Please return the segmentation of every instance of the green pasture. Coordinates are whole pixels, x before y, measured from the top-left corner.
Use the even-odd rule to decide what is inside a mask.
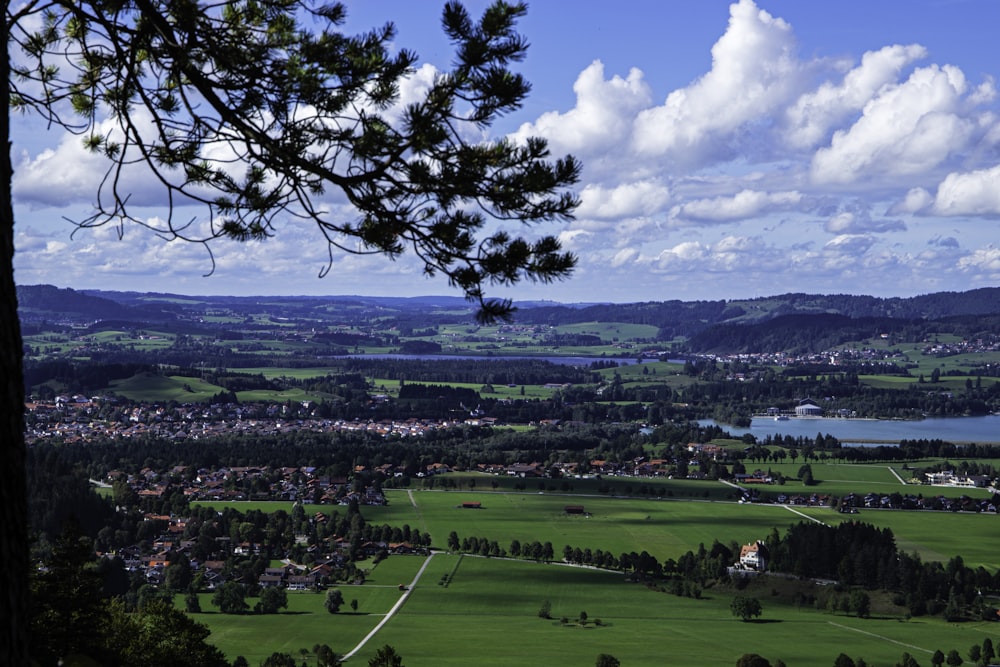
[[[202,613],[191,615],[195,620],[208,626],[211,631],[208,641],[218,647],[231,660],[242,654],[251,665],[257,665],[274,652],[288,652],[298,657],[302,648],[310,649],[317,644],[328,644],[336,653],[345,654],[374,628],[384,615],[399,598],[398,582],[382,584],[372,581],[360,586],[348,585],[339,586],[345,601],[340,613],[333,615],[324,608],[325,592],[302,591],[288,593],[289,608],[275,615],[222,615],[211,603],[212,593],[199,594]],[[422,557],[393,557],[395,569],[408,568],[409,576],[404,580],[408,584],[422,562]],[[358,600],[358,613],[351,612],[350,600]],[[184,606],[184,596],[178,596],[175,602],[178,606]],[[248,604],[253,607],[256,598],[247,598]]]
[[[802,519],[782,507],[771,505],[739,505],[735,503],[627,499],[549,494],[448,491],[388,491],[389,505],[362,508],[362,515],[371,523],[407,524],[431,535],[435,546],[445,548],[449,533],[454,530],[460,538],[474,537],[495,540],[506,550],[514,539],[523,543],[550,542],[558,559],[566,545],[615,553],[646,550],[661,560],[678,557],[702,543],[709,547],[716,538],[724,541],[735,540],[742,543],[764,538],[774,526],[785,527]],[[565,505],[583,505],[586,515],[571,515],[564,512]],[[461,508],[462,502],[481,502],[482,509]]]
[[[858,514],[841,514],[827,508],[795,507],[802,514],[829,524],[834,524],[845,521],[861,521],[878,527],[891,529],[898,547],[908,553],[916,553],[925,561],[936,561],[944,563],[959,554],[967,566],[974,567],[982,566],[993,573],[1000,565],[1000,516],[993,514],[977,514],[973,513],[860,509]]]
[[[228,508],[243,513],[258,511],[268,514],[282,510],[291,513],[294,503],[287,501],[193,501],[191,507],[211,507],[220,512]],[[328,505],[304,505],[308,515],[314,514],[313,507],[318,511],[329,513],[338,508]]]
[[[160,402],[175,401],[181,403],[206,401],[224,389],[199,378],[184,376],[165,376],[149,372],[141,372],[129,378],[112,381],[110,388],[118,394],[132,400],[151,402]],[[238,399],[243,402],[274,402],[320,400],[325,396],[306,392],[298,387],[281,391],[261,389],[237,392]]]
[[[990,496],[987,489],[938,486],[909,483],[913,475],[912,468],[927,467],[932,461],[909,462],[910,470],[903,470],[903,463],[874,463],[856,464],[809,461],[815,483],[811,486],[805,486],[796,478],[803,463],[800,458],[797,463],[761,464],[745,463],[748,471],[760,468],[784,475],[786,479],[785,484],[760,487],[761,492],[772,498],[778,494],[799,495],[821,494],[842,497],[850,493],[864,495],[868,493],[889,494],[894,493],[955,498],[966,496],[973,498],[986,498]],[[907,483],[901,483],[900,478]]]
[[[348,664],[364,665],[378,647],[391,643],[410,667],[475,664],[485,667],[507,665],[520,656],[531,656],[531,664],[574,667],[591,663],[599,653],[612,653],[625,665],[732,665],[743,652],[755,652],[790,665],[828,665],[843,650],[872,664],[894,664],[905,649],[925,665],[933,650],[964,649],[988,636],[1000,642],[1000,625],[975,623],[951,624],[930,617],[905,620],[904,611],[883,598],[876,599],[874,618],[863,620],[783,603],[773,596],[785,581],[761,579],[744,592],[760,598],[765,611],[760,623],[742,623],[733,618],[728,607],[735,591],[707,588],[699,600],[677,597],[626,582],[620,573],[508,560],[436,554],[400,612]],[[999,516],[953,513],[862,510],[859,515],[841,515],[829,509],[682,500],[651,500],[551,493],[490,491],[482,475],[475,490],[388,490],[388,506],[360,508],[368,523],[408,524],[432,535],[436,546],[443,549],[452,530],[462,537],[486,537],[509,549],[511,540],[551,542],[557,561],[565,545],[615,552],[647,551],[659,559],[674,558],[713,541],[746,543],[805,519],[831,523],[860,520],[892,530],[901,549],[941,563],[960,553],[967,565],[995,570],[1000,546]],[[254,665],[274,651],[293,652],[324,642],[343,654],[369,632],[399,597],[398,584],[409,584],[423,560],[417,557],[391,557],[374,567],[363,586],[341,586],[346,601],[359,600],[359,614],[328,615],[322,607],[323,594],[291,593],[289,612],[271,616],[234,617],[213,613],[209,594],[200,600],[206,613],[195,616],[212,629],[212,640],[231,658],[242,653]],[[885,466],[813,465],[835,483],[878,483]],[[238,509],[291,510],[288,502],[227,504]],[[553,620],[537,618],[543,599],[551,602]],[[590,516],[566,515],[567,504],[583,505]],[[830,589],[810,584],[814,596],[830,595]],[[574,620],[585,610],[591,622],[581,628]],[[462,502],[481,502],[482,509],[462,509]],[[308,512],[342,510],[316,504]]]
[[[335,375],[341,373],[342,369],[338,367],[325,367],[295,368],[283,367],[263,366],[254,368],[238,367],[227,368],[227,370],[236,373],[260,374],[269,379],[287,378],[301,380],[316,378],[322,378],[328,375]]]
[[[782,581],[758,580],[741,593],[760,598],[764,613],[758,622],[744,623],[733,617],[728,607],[736,591],[720,588],[705,589],[699,599],[678,597],[639,584],[627,583],[622,574],[550,564],[439,554],[432,557],[405,604],[347,664],[363,665],[385,644],[393,645],[408,667],[453,666],[505,667],[516,662],[561,667],[589,666],[600,653],[609,653],[628,666],[731,666],[742,653],[755,652],[790,665],[828,665],[842,651],[876,665],[894,664],[905,650],[926,665],[934,649],[962,651],[988,637],[998,642],[1000,631],[996,624],[976,623],[950,624],[932,617],[904,620],[903,610],[881,601],[871,619],[859,619],[804,606],[800,608],[777,601],[771,593]],[[231,659],[241,654],[254,666],[277,650],[303,659],[300,649],[324,642],[343,655],[354,648],[401,596],[398,583],[410,584],[424,558],[395,556],[379,564],[363,586],[341,586],[347,611],[331,616],[323,607],[324,593],[289,593],[289,608],[276,615],[227,616],[216,612],[209,593],[199,596],[203,612],[192,617],[211,628],[210,640]],[[551,619],[539,618],[538,611],[546,599],[551,605]],[[806,585],[807,593],[821,597],[832,593],[814,585]],[[350,612],[350,600],[358,600],[358,613]],[[577,622],[582,611],[588,616],[585,626]]]
[[[554,326],[555,331],[561,334],[584,334],[597,335],[605,341],[627,342],[640,339],[649,340],[655,339],[659,330],[657,326],[618,322],[588,322]]]
[[[141,372],[129,378],[111,381],[111,389],[120,395],[132,400],[150,402],[165,402],[173,400],[179,402],[196,402],[206,400],[221,391],[221,387],[206,382],[198,378],[182,376],[164,376],[149,372]]]
[[[842,650],[876,665],[894,664],[905,649],[926,665],[933,650],[964,649],[990,635],[995,640],[1000,630],[993,624],[972,623],[959,625],[924,619],[903,622],[899,615],[862,619],[770,602],[767,582],[756,583],[746,592],[761,599],[764,612],[760,622],[744,623],[732,617],[729,607],[734,592],[708,589],[700,600],[678,597],[624,581],[622,575],[553,565],[438,555],[402,609],[349,663],[365,664],[380,646],[391,644],[409,667],[454,666],[504,667],[519,663],[564,667],[592,664],[600,653],[610,653],[627,666],[732,666],[742,653],[755,652],[790,665],[829,665]],[[537,612],[545,599],[550,602],[552,619],[539,618]],[[585,611],[589,621],[582,627],[575,620]],[[441,584],[438,571],[449,575],[447,586]]]
[[[84,339],[95,343],[102,344],[124,345],[139,350],[150,351],[168,348],[174,344],[175,335],[170,333],[141,330],[134,337],[130,332],[115,330],[106,330],[87,335]]]
[[[734,488],[714,481],[700,480],[614,476],[578,478],[566,477],[558,479],[540,478],[523,478],[505,475],[496,475],[473,472],[457,472],[418,481],[414,480],[410,488],[459,491],[463,489],[486,491],[542,492],[559,494],[648,498],[659,496],[668,499],[736,500],[740,496]]]

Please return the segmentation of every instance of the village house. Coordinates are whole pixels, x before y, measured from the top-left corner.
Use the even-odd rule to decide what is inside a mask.
[[[767,550],[764,544],[759,540],[753,543],[744,545],[741,549],[738,568],[758,572],[762,572],[766,570],[767,560]]]

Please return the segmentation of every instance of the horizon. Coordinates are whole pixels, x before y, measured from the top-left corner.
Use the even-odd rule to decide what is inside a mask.
[[[538,234],[556,234],[581,261],[571,278],[551,284],[522,283],[511,288],[487,286],[487,298],[568,303],[742,300],[786,293],[845,294],[898,298],[1000,285],[1000,252],[991,227],[1000,213],[1000,107],[995,82],[1000,70],[992,28],[1000,17],[1000,4],[987,0],[872,4],[854,0],[814,3],[778,0],[697,2],[625,0],[612,11],[589,0],[567,13],[564,4],[538,0],[518,26],[532,46],[518,69],[534,86],[522,110],[498,121],[490,138],[540,136],[548,139],[553,157],[574,153],[585,165],[577,190],[582,202],[572,223],[537,225]],[[451,291],[445,280],[429,280],[407,254],[397,260],[336,254],[330,275],[318,278],[328,259],[317,229],[285,222],[268,242],[215,244],[215,274],[206,250],[192,244],[170,243],[130,225],[119,243],[114,225],[74,235],[65,218],[81,220],[90,210],[103,162],[84,152],[79,137],[46,130],[40,120],[14,115],[12,121],[15,212],[15,275],[21,283],[113,291],[122,289],[195,295],[260,296],[263,283],[271,296],[348,294],[410,297]],[[373,4],[351,0],[345,32],[359,32],[393,19],[398,28],[397,45],[415,50],[420,59],[403,97],[449,62],[452,54],[439,26],[439,7],[396,0]],[[166,211],[146,176],[132,175],[140,213],[154,220]],[[333,195],[327,203],[336,216],[351,212]],[[488,2],[476,0],[464,4],[477,18]]]
[[[202,298],[273,299],[277,298],[300,299],[393,299],[413,301],[426,300],[453,300],[468,303],[470,308],[476,307],[461,295],[456,293],[429,293],[409,295],[363,294],[293,294],[261,293],[253,294],[197,293],[155,290],[131,290],[100,288],[78,288],[54,285],[50,283],[39,283],[28,285],[17,285],[19,289],[26,288],[51,287],[70,290],[80,293],[121,294],[149,295],[169,297]],[[663,303],[672,301],[689,302],[721,301],[728,302],[763,300],[773,299],[796,295],[811,297],[826,297],[843,296],[855,298],[871,298],[883,300],[899,299],[903,300],[943,294],[960,294],[989,289],[1000,289],[1000,287],[989,286],[962,290],[941,290],[916,294],[909,296],[889,296],[883,297],[862,293],[836,292],[808,292],[786,291],[746,298],[738,298],[721,297],[714,299],[674,299],[622,301],[562,301],[553,299],[537,298],[515,300],[513,304],[514,308],[524,304],[547,304],[568,306],[623,305],[642,303]]]

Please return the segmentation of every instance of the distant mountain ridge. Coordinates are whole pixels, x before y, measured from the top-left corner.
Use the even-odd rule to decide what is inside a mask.
[[[1000,288],[983,288],[962,292],[942,292],[910,297],[885,298],[844,294],[822,295],[791,293],[754,299],[582,304],[558,304],[550,302],[517,302],[516,324],[560,325],[593,322],[615,322],[656,326],[658,341],[683,341],[687,351],[762,351],[793,348],[806,350],[881,333],[920,329],[932,321],[941,331],[970,332],[1000,328]],[[263,313],[276,318],[334,325],[377,318],[384,324],[387,319],[411,328],[458,322],[472,322],[474,306],[459,296],[392,297],[344,296],[191,296],[162,293],[120,292],[59,288],[48,285],[18,286],[19,311],[23,321],[71,319],[81,321],[159,322],[178,320],[196,322],[211,309],[224,309],[246,317]]]

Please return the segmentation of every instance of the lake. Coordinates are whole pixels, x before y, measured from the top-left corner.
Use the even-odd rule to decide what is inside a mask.
[[[365,354],[334,355],[328,358],[387,360],[452,361],[459,360],[485,361],[501,363],[506,361],[521,360],[543,361],[555,364],[575,366],[587,368],[592,364],[598,362],[613,362],[621,366],[630,365],[638,363],[651,363],[659,360],[651,358],[638,360],[634,357],[609,357],[550,356],[482,355],[411,354],[395,353],[375,353]],[[683,363],[683,361],[671,359],[670,363]]]
[[[739,428],[726,424],[716,424],[737,438],[749,432],[759,440],[776,434],[813,438],[818,434],[831,435],[845,444],[855,441],[882,441],[896,443],[902,440],[937,439],[954,442],[1000,443],[1000,415],[945,418],[929,418],[918,421],[894,420],[873,420],[813,417],[793,418],[783,421],[777,421],[772,418],[762,417],[753,419],[750,428]],[[700,425],[716,425],[713,420],[699,420]]]

